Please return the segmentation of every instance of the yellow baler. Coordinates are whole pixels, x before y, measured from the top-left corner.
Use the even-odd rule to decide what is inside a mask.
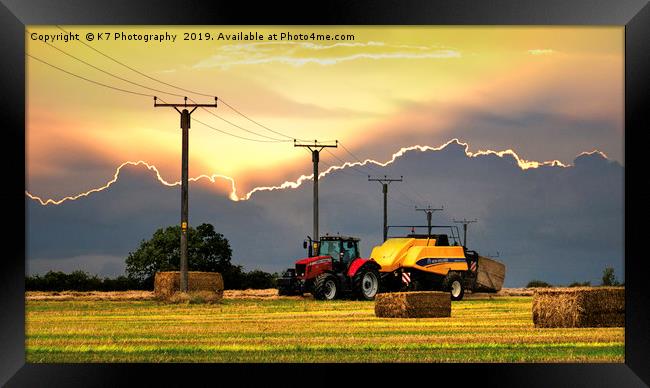
[[[467,250],[463,246],[457,245],[449,246],[447,235],[436,235],[410,235],[406,237],[392,238],[387,239],[383,244],[374,248],[371,253],[371,258],[381,267],[382,285],[383,291],[436,290],[450,291],[452,300],[461,300],[466,289],[473,289],[476,283],[479,256],[476,252]]]
[[[381,245],[372,249],[371,257],[382,267],[381,272],[393,272],[401,267],[414,268],[418,270],[442,275],[446,275],[450,270],[455,271],[468,271],[468,266],[463,247],[461,246],[436,246],[436,239],[400,238],[391,238]]]

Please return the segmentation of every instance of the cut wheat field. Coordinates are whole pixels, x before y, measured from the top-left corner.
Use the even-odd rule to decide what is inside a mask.
[[[165,304],[152,300],[26,300],[26,351],[27,363],[60,362],[624,362],[624,328],[535,329],[532,322],[532,297],[509,297],[478,299],[453,302],[451,318],[392,319],[374,317],[374,302],[348,301],[323,302],[305,298],[241,299],[225,299],[219,304]]]

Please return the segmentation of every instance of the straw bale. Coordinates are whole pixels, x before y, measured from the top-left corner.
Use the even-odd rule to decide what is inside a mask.
[[[222,275],[216,272],[208,272],[190,271],[188,274],[188,291],[206,291],[213,292],[218,299],[222,298],[224,287]],[[168,271],[166,272],[157,272],[154,281],[154,295],[159,298],[168,298],[180,290],[180,271]]]
[[[479,255],[478,264],[478,269],[475,289],[478,291],[497,292],[502,288],[505,278],[506,268],[504,264],[496,260],[480,256]]]
[[[449,292],[429,291],[423,291],[421,292],[410,292],[380,293],[376,295],[375,302],[375,315],[378,317],[403,318],[451,317],[451,300]]]
[[[580,287],[576,288],[539,289],[534,292],[532,310],[534,327],[620,327],[625,325],[625,293],[623,287]]]
[[[216,292],[212,291],[191,291],[185,292],[177,291],[163,299],[167,302],[172,303],[178,303],[201,304],[206,303],[210,304],[218,302],[222,299],[222,295]]]

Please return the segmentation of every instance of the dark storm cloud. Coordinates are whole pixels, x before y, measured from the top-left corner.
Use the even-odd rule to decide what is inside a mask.
[[[414,204],[444,206],[445,212],[434,212],[434,223],[448,224],[454,218],[479,218],[479,222],[469,227],[469,246],[481,253],[499,253],[508,267],[506,286],[521,286],[533,278],[559,284],[589,280],[596,284],[604,267],[611,264],[621,278],[623,267],[623,167],[596,154],[583,155],[575,159],[573,166],[521,170],[513,156],[485,155],[468,158],[463,145],[451,143],[439,151],[409,151],[386,168],[374,167],[374,171],[357,171],[347,168],[321,178],[320,204],[320,232],[356,235],[362,238],[362,253],[366,256],[381,239],[381,187],[375,182],[367,182],[367,174],[404,175],[405,183],[393,183],[389,190],[389,219],[391,224],[426,224],[424,214],[413,211]],[[28,199],[28,258],[39,259],[39,269],[45,259],[55,263],[77,257],[78,262],[104,256],[125,256],[159,227],[178,223],[179,214],[178,187],[161,186],[152,172],[143,167],[130,167],[123,170],[117,182],[107,190],[57,206],[42,206]],[[190,183],[190,224],[210,222],[230,240],[234,253],[233,261],[249,268],[260,268],[271,271],[282,270],[304,254],[300,242],[312,231],[311,181],[295,189],[256,192],[249,201],[231,202],[203,184]]]
[[[482,109],[464,110],[462,115],[447,120],[438,126],[434,126],[430,123],[440,122],[441,118],[434,109],[427,110],[420,106],[419,119],[412,122],[408,119],[390,122],[377,129],[376,136],[368,138],[363,143],[352,147],[352,151],[357,155],[367,156],[382,162],[387,160],[386,156],[395,152],[396,147],[406,147],[416,144],[438,145],[444,144],[449,138],[470,139],[470,151],[514,149],[524,159],[541,161],[558,160],[566,164],[571,163],[574,157],[581,152],[596,149],[603,151],[613,160],[623,160],[623,135],[620,129],[621,123],[605,118],[589,117],[575,117],[541,109],[532,108],[507,114],[495,114]],[[338,157],[353,161],[348,155],[338,151]],[[408,127],[409,131],[399,129]]]

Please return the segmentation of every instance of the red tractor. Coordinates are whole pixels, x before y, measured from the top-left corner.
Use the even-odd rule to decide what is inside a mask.
[[[317,300],[331,300],[344,297],[365,300],[373,300],[379,290],[380,284],[379,266],[374,260],[361,258],[358,249],[359,238],[338,235],[334,236],[327,235],[320,238],[320,242],[305,242],[303,246],[305,249],[309,248],[309,257],[296,261],[295,268],[289,268],[278,281],[279,295],[301,295],[306,292],[311,293]]]

